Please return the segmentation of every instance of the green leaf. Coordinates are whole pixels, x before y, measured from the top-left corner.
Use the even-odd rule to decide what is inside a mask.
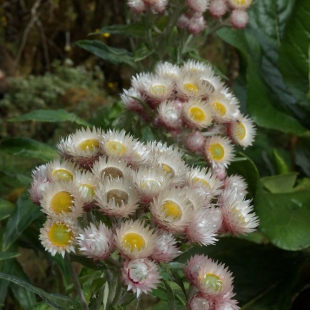
[[[43,290],[32,285],[23,280],[22,280],[17,277],[8,274],[0,273],[0,278],[1,278],[14,283],[38,295],[49,305],[57,309],[62,310],[69,310],[67,309],[77,310],[82,309],[82,308],[79,302],[69,297],[58,294],[54,294],[48,293]]]
[[[237,293],[234,299],[238,300],[242,309],[253,310],[289,310],[294,292],[294,282],[298,278],[300,269],[307,258],[306,254],[299,252],[293,252],[281,250],[269,244],[262,245],[236,238],[229,237],[227,238],[221,238],[214,246],[201,247],[195,246],[176,259],[184,264],[192,256],[196,254],[202,254],[206,255],[219,263],[224,263],[234,275],[234,291]],[[284,289],[286,289],[283,295]]]
[[[174,293],[167,281],[163,280],[162,280],[164,284],[166,291],[168,299],[168,302],[170,310],[176,310],[175,298]]]
[[[279,65],[286,84],[291,92],[298,100],[298,104],[304,107],[309,113],[310,109],[310,101],[307,96],[309,91],[309,68],[310,64],[309,53],[310,21],[310,1],[296,0],[293,11],[287,24],[284,33],[279,53]]]
[[[132,53],[124,49],[122,49],[110,47],[102,42],[97,40],[81,40],[74,43],[78,46],[97,56],[114,64],[120,64],[124,63],[134,68],[136,67]]]
[[[289,172],[289,168],[285,161],[280,155],[277,151],[278,150],[274,149],[273,152],[274,157],[277,169],[277,173],[280,174],[287,173]]]
[[[33,158],[40,159],[43,161],[48,161],[53,159],[59,155],[56,149],[51,147],[46,144],[27,138],[13,138],[11,139],[7,139],[2,142],[0,147],[1,151],[14,156],[26,158]]]
[[[0,220],[2,220],[8,217],[13,213],[15,209],[15,205],[9,201],[0,198]]]
[[[255,202],[255,209],[260,221],[260,230],[269,238],[271,243],[282,249],[297,251],[306,248],[310,246],[310,227],[309,223],[310,215],[310,192],[308,189],[289,193],[270,193],[263,190],[263,181],[258,187]]]
[[[69,113],[68,111],[60,109],[56,110],[36,110],[29,113],[12,118],[7,121],[12,122],[21,122],[28,121],[49,122],[57,122],[55,123],[68,121],[70,122],[74,122],[79,125],[86,126],[91,126],[90,124],[73,113]]]
[[[107,34],[105,33],[112,34],[119,34],[125,36],[137,38],[143,38],[145,35],[145,27],[141,24],[129,24],[127,25],[112,25],[101,28],[99,32],[95,32],[90,34],[90,35]]]
[[[303,135],[307,130],[292,116],[276,108],[273,104],[273,99],[269,89],[263,79],[259,70],[260,56],[260,48],[256,39],[252,36],[241,31],[237,31],[227,28],[223,28],[216,33],[224,40],[235,47],[238,48],[247,62],[247,73],[246,75],[248,84],[247,95],[247,108],[249,113],[252,118],[258,125],[266,128],[279,130],[288,133],[293,133],[297,135]]]
[[[14,243],[23,232],[31,223],[42,215],[42,213],[39,207],[31,202],[28,197],[28,193],[24,193],[23,195],[19,197],[17,202],[16,209],[9,219],[7,223],[3,237],[2,250],[5,251],[10,247],[10,245]]]
[[[21,254],[14,252],[0,252],[0,261],[9,259],[14,258],[19,256]]]
[[[294,190],[293,188],[296,182],[298,174],[297,172],[292,172],[290,173],[282,174],[275,176],[267,177],[263,178],[260,180],[264,187],[270,191],[272,193],[284,193],[293,192]]]
[[[142,44],[135,52],[134,57],[134,61],[137,62],[142,60],[146,58],[154,53],[154,50],[149,50],[147,46],[144,44]]]
[[[236,174],[242,176],[246,181],[248,185],[248,191],[251,197],[254,198],[255,196],[256,187],[259,177],[259,173],[255,165],[251,159],[244,154],[239,152],[237,156],[246,160],[244,160],[240,162],[232,162],[229,167],[228,170],[229,175]]]
[[[0,278],[0,309],[2,309],[5,305],[4,303],[6,299],[8,290],[10,285],[10,283]],[[13,270],[13,265],[11,261],[9,260],[5,260],[1,262],[0,263],[0,272],[11,274]]]

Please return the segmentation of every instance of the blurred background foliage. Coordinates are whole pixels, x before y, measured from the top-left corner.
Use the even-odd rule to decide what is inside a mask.
[[[68,134],[80,126],[93,125],[107,129],[113,127],[125,129],[144,141],[166,138],[132,114],[124,111],[118,95],[124,87],[128,88],[131,75],[137,72],[136,63],[147,64],[152,56],[147,53],[139,58],[130,47],[130,40],[125,32],[108,31],[107,26],[127,23],[129,14],[125,1],[85,0],[11,0],[2,2],[0,13],[0,91],[1,95],[0,106],[1,119],[0,128],[0,235],[1,241],[0,272],[11,275],[10,281],[0,280],[0,309],[28,309],[37,310],[50,309],[48,304],[60,309],[69,309],[76,302],[67,268],[59,257],[51,257],[45,253],[38,239],[39,230],[44,220],[39,208],[29,201],[27,190],[31,181],[31,171],[36,165],[45,163],[58,155],[55,146],[60,136]],[[254,145],[245,150],[239,149],[238,157],[244,159],[230,165],[229,174],[238,173],[246,179],[249,185],[249,198],[253,199],[256,212],[261,220],[259,230],[244,238],[224,237],[214,246],[192,249],[177,260],[184,263],[193,253],[204,253],[228,265],[234,275],[236,296],[243,310],[305,310],[310,308],[310,266],[309,261],[310,231],[310,130],[309,74],[310,2],[306,0],[259,0],[254,2],[250,10],[250,24],[244,31],[224,28],[209,36],[196,58],[212,63],[222,74],[241,102],[242,110],[253,118],[258,128]],[[171,292],[164,287],[160,287],[149,297],[140,301],[140,309],[169,309],[167,300],[172,300],[173,309],[182,309],[181,294],[176,290]],[[77,265],[85,295],[101,284],[99,271]],[[99,32],[92,38],[111,48],[93,55],[86,40],[89,33]],[[125,48],[127,65],[120,57],[115,62],[115,54]],[[138,49],[143,47],[144,38],[132,36],[138,41]],[[174,278],[173,271],[165,275],[169,284]],[[82,39],[83,50],[74,43]],[[52,293],[63,294],[56,298]]]

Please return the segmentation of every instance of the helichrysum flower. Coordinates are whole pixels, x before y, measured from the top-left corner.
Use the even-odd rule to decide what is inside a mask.
[[[75,219],[79,217],[83,214],[83,199],[81,194],[77,186],[71,182],[62,181],[55,183],[51,183],[46,187],[41,201],[42,211],[54,218],[60,219],[65,218],[71,218]]]
[[[40,230],[40,234],[39,238],[46,251],[50,252],[53,256],[57,253],[60,253],[64,257],[65,252],[75,252],[74,246],[76,242],[77,228],[74,222],[70,220],[58,220],[48,219],[44,225]]]
[[[212,0],[209,7],[209,12],[215,17],[220,17],[226,14],[227,10],[228,9],[226,0]]]
[[[127,217],[135,212],[138,207],[139,197],[138,193],[133,183],[129,180],[116,178],[117,179],[106,179],[103,183],[99,183],[97,190],[95,191],[95,195],[96,203],[99,207],[102,213],[110,216],[123,217]]]
[[[134,88],[133,87],[128,90],[124,90],[124,91],[121,95],[121,97],[122,101],[127,109],[131,111],[140,112],[144,111],[144,108],[142,104],[141,105],[141,100],[142,102],[146,101],[146,97],[145,95],[141,95],[141,93]]]
[[[158,63],[155,68],[155,73],[162,77],[166,77],[174,81],[175,81],[178,79],[180,72],[180,68],[177,66],[168,62],[164,62],[162,63]]]
[[[228,128],[229,134],[233,142],[244,147],[246,147],[252,144],[254,140],[255,134],[255,129],[252,121],[248,118],[241,115],[239,115],[236,120],[232,121],[229,126]]]
[[[232,175],[226,177],[223,182],[224,183],[224,187],[227,191],[228,188],[230,191],[234,191],[236,195],[237,195],[241,198],[243,198],[247,193],[247,184],[245,180],[245,179],[238,175]]]
[[[181,129],[183,124],[182,119],[181,117],[182,113],[181,109],[176,109],[173,101],[163,101],[158,107],[158,117],[160,124],[163,124],[167,129],[172,130],[176,130]]]
[[[233,10],[230,17],[230,22],[233,28],[237,29],[241,29],[245,27],[248,23],[249,19],[248,13],[246,11],[239,9],[235,9],[237,10]]]
[[[184,120],[188,127],[200,129],[209,127],[210,126],[213,120],[213,112],[211,108],[207,103],[207,102],[195,99],[194,99],[187,101],[183,107],[183,114]]]
[[[193,11],[201,13],[205,12],[207,10],[209,3],[210,0],[187,0],[187,4]]]
[[[151,256],[151,258],[160,263],[165,263],[171,261],[176,257],[182,253],[179,250],[176,246],[176,240],[171,233],[161,230],[160,230],[157,235],[157,236],[155,240],[155,245],[154,250]]]
[[[55,160],[47,164],[47,176],[50,181],[72,181],[74,178],[75,173],[79,170],[77,165],[76,165],[70,161],[66,160],[62,161],[64,160],[55,159]]]
[[[46,187],[50,184],[47,177],[47,165],[42,165],[33,170],[32,174],[33,180],[31,184],[31,186],[29,190],[30,198],[35,204],[39,205]]]
[[[258,220],[257,216],[253,212],[253,206],[250,205],[250,200],[243,199],[233,191],[229,190],[225,190],[220,196],[218,202],[221,207],[222,214],[223,218],[223,230],[229,232],[234,235],[243,234],[253,232],[257,228],[258,224]]]
[[[253,0],[227,0],[229,5],[232,9],[240,9],[244,10],[248,8],[251,5],[252,1]]]
[[[212,308],[212,301],[200,294],[195,294],[197,295],[193,296],[188,305],[190,310],[211,310]]]
[[[196,153],[202,153],[204,148],[204,146],[206,139],[202,132],[201,132],[197,130],[195,131],[193,131],[185,136],[183,142],[185,148],[191,152]]]
[[[125,257],[133,259],[138,258],[143,258],[147,257],[151,255],[154,249],[155,245],[155,240],[156,236],[154,233],[154,231],[147,226],[145,226],[144,222],[138,221],[131,221],[123,222],[119,227],[115,229],[115,244],[121,255]]]
[[[221,166],[227,167],[234,157],[233,151],[233,147],[228,139],[223,137],[218,136],[214,136],[212,137],[207,139],[205,146],[204,154],[206,158],[210,163],[212,167],[216,167]]]
[[[202,97],[206,91],[206,87],[200,79],[200,76],[197,74],[187,75],[189,74],[182,74],[182,75],[177,82],[176,86],[178,93],[178,97],[186,99],[190,98],[194,98],[198,99]]]
[[[180,233],[184,231],[190,220],[190,215],[192,210],[189,202],[186,196],[186,190],[177,188],[172,188],[161,193],[160,193],[158,197],[154,199],[150,206],[150,210],[157,224],[166,230],[176,233]]]
[[[80,251],[86,256],[95,260],[104,260],[110,255],[114,248],[114,240],[112,231],[101,222],[96,226],[92,223],[86,228],[81,232],[77,238]]]
[[[152,289],[156,289],[159,282],[160,282],[161,276],[159,275],[158,268],[156,264],[150,260],[146,258],[138,259],[126,260],[121,270],[121,275],[123,283],[127,286],[127,290],[131,290],[134,293],[139,297],[141,293],[145,293],[145,294],[149,293]]]
[[[91,172],[87,171],[79,171],[75,173],[75,177],[73,182],[78,188],[85,203],[90,203],[94,200],[95,190],[97,186],[98,182],[95,177]]]
[[[216,234],[221,227],[222,223],[221,210],[214,208],[204,208],[200,209],[194,213],[191,217],[191,221],[186,229],[186,235],[191,243],[196,243],[201,245],[205,245],[213,244],[217,241]]]
[[[133,12],[137,13],[141,13],[145,11],[147,7],[145,3],[141,0],[128,0],[128,5]]]
[[[206,257],[203,255],[193,255],[195,256],[191,256],[191,257],[187,262],[184,269],[185,275],[187,279],[190,283],[194,285],[199,273],[200,268],[205,261],[206,261]]]

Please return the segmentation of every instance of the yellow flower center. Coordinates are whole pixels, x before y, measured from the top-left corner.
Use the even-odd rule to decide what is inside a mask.
[[[177,220],[181,218],[182,216],[182,211],[178,204],[173,201],[169,200],[168,200],[164,202],[162,206],[162,211],[164,212],[166,217],[171,217],[175,220]]]
[[[222,281],[219,276],[216,275],[211,273],[208,273],[203,276],[202,281],[208,288],[211,291],[215,293],[218,292],[220,292],[222,289],[223,284]]]
[[[80,185],[79,186],[80,192],[81,192],[83,197],[89,200],[92,200],[94,196],[95,192],[94,187],[89,184],[82,184]]]
[[[53,196],[50,202],[50,206],[54,213],[59,214],[62,212],[68,213],[71,212],[71,207],[74,206],[74,197],[68,192],[64,191],[60,191]]]
[[[162,184],[163,183],[158,180],[148,179],[149,180],[144,180],[141,185],[142,189],[148,188],[150,189],[155,188],[153,189],[159,188]]]
[[[220,116],[224,116],[225,115],[227,110],[224,104],[223,104],[219,102],[213,102],[212,105],[215,109],[218,115],[219,114]]]
[[[107,195],[108,203],[110,200],[114,200],[115,204],[119,206],[122,206],[122,204],[126,204],[125,205],[128,203],[129,195],[124,191],[118,189],[115,189],[108,191]]]
[[[245,224],[246,222],[246,220],[244,216],[241,211],[236,208],[234,208],[233,211],[235,214],[235,218],[236,216],[239,221],[239,223],[241,223]]]
[[[51,243],[59,247],[63,247],[67,246],[71,244],[73,239],[73,235],[72,231],[69,226],[63,223],[56,222],[51,225],[51,226],[48,232],[48,237]]]
[[[126,233],[122,239],[122,245],[126,248],[130,250],[130,252],[136,251],[134,250],[140,251],[145,248],[146,244],[146,242],[144,238],[139,234],[137,233]]]
[[[206,115],[202,108],[195,106],[191,106],[189,110],[189,114],[192,119],[198,122],[204,122],[206,119]]]
[[[126,147],[121,143],[117,141],[110,141],[106,143],[106,146],[105,146],[110,156],[111,155],[121,156],[124,155],[126,152]]]
[[[93,150],[98,148],[99,146],[99,140],[97,139],[87,139],[83,141],[78,145],[80,149],[84,151],[88,150],[93,151]]]
[[[57,169],[54,169],[52,173],[52,177],[55,179],[59,181],[68,181],[73,180],[73,174],[69,171],[65,169],[61,168]]]
[[[123,172],[119,169],[115,167],[109,167],[107,168],[106,168],[102,170],[101,171],[101,175],[108,176],[112,178],[118,178],[116,177],[123,178]]]
[[[224,147],[220,144],[219,143],[215,143],[215,144],[210,145],[209,150],[210,155],[213,160],[219,160],[223,159],[224,155],[225,155],[225,151]]]
[[[172,175],[173,177],[175,174],[175,173],[173,169],[168,165],[163,163],[161,163],[161,166],[167,173]]]
[[[239,122],[238,122],[235,128],[235,135],[238,139],[242,141],[246,136],[246,128],[243,123]]]
[[[183,86],[184,90],[189,93],[194,95],[195,94],[198,92],[198,88],[195,84],[191,83],[185,83]]]
[[[205,179],[197,177],[196,177],[193,179],[194,183],[201,183],[203,185],[209,187],[207,188],[211,188],[210,184]]]
[[[164,85],[158,84],[160,85],[156,85],[152,86],[150,92],[154,95],[160,97],[164,96],[166,92],[166,87]]]
[[[234,0],[236,2],[234,3],[238,5],[242,5],[247,4],[245,3],[249,0]]]

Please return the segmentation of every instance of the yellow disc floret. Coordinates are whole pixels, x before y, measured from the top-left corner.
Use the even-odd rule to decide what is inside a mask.
[[[115,204],[119,206],[122,206],[122,204],[127,204],[129,199],[129,195],[124,191],[117,189],[113,189],[109,191],[108,190],[107,197],[109,203],[110,199],[112,202],[114,199]]]
[[[175,220],[177,220],[181,218],[182,216],[182,211],[178,204],[173,201],[169,200],[168,200],[164,202],[162,206],[162,211],[164,212],[166,217],[171,217]]]
[[[146,241],[145,240],[140,234],[131,232],[126,234],[125,234],[122,239],[122,245],[126,248],[130,250],[130,252],[136,251],[134,250],[140,251],[144,249],[146,245]]]
[[[101,175],[108,176],[112,178],[123,178],[123,172],[119,169],[115,167],[108,167],[102,170],[101,171]]]
[[[191,108],[190,106],[189,113],[190,117],[195,121],[201,123],[199,122],[204,122],[206,119],[206,115],[204,111],[200,107],[196,106],[192,106]]]
[[[59,191],[61,192],[57,192],[52,198],[50,202],[50,206],[53,211],[55,214],[59,214],[62,212],[68,213],[71,212],[71,207],[74,206],[74,198],[69,192],[63,191]]]
[[[224,116],[226,114],[227,110],[224,104],[223,104],[219,102],[213,102],[212,105],[215,109],[217,114],[218,113],[220,116]]]
[[[93,150],[98,148],[99,146],[99,140],[97,139],[87,139],[85,140],[80,143],[79,144],[79,148],[84,151],[88,150],[93,151]]]
[[[121,143],[117,141],[108,141],[105,146],[110,156],[111,155],[121,156],[124,155],[126,152],[126,147]]]
[[[93,186],[89,184],[81,184],[80,183],[79,188],[82,193],[84,197],[89,199],[92,200],[95,194],[95,191]]]
[[[225,155],[225,151],[224,147],[221,144],[217,143],[213,143],[215,144],[211,144],[209,148],[209,152],[212,159],[218,161],[223,159]]]
[[[51,243],[56,246],[61,247],[65,247],[71,244],[72,243],[73,235],[72,230],[65,223],[59,222],[54,222],[51,226],[48,232],[48,238]]]
[[[198,92],[198,88],[195,84],[191,83],[185,83],[183,86],[183,87],[185,91],[190,93],[192,94],[196,94]]]
[[[199,183],[204,184],[202,185],[209,187],[207,188],[211,188],[210,184],[205,179],[197,177],[196,177],[193,179],[194,183]]]
[[[68,181],[73,180],[73,174],[69,171],[66,169],[61,168],[57,169],[54,169],[52,173],[52,176],[59,181]]]
[[[237,138],[238,139],[242,141],[246,136],[246,128],[243,123],[239,122],[238,122],[235,128],[235,135]]]
[[[202,280],[202,284],[203,283],[207,286],[209,290],[215,293],[220,292],[222,289],[223,284],[222,281],[219,276],[216,275],[211,273],[206,273],[208,274],[205,274],[201,280]]]
[[[169,165],[162,163],[161,166],[167,173],[172,175],[173,177],[175,174],[174,170],[169,166]]]
[[[160,85],[155,85],[151,87],[150,92],[155,96],[161,97],[165,95],[166,91],[166,87],[164,85],[158,84]]]

